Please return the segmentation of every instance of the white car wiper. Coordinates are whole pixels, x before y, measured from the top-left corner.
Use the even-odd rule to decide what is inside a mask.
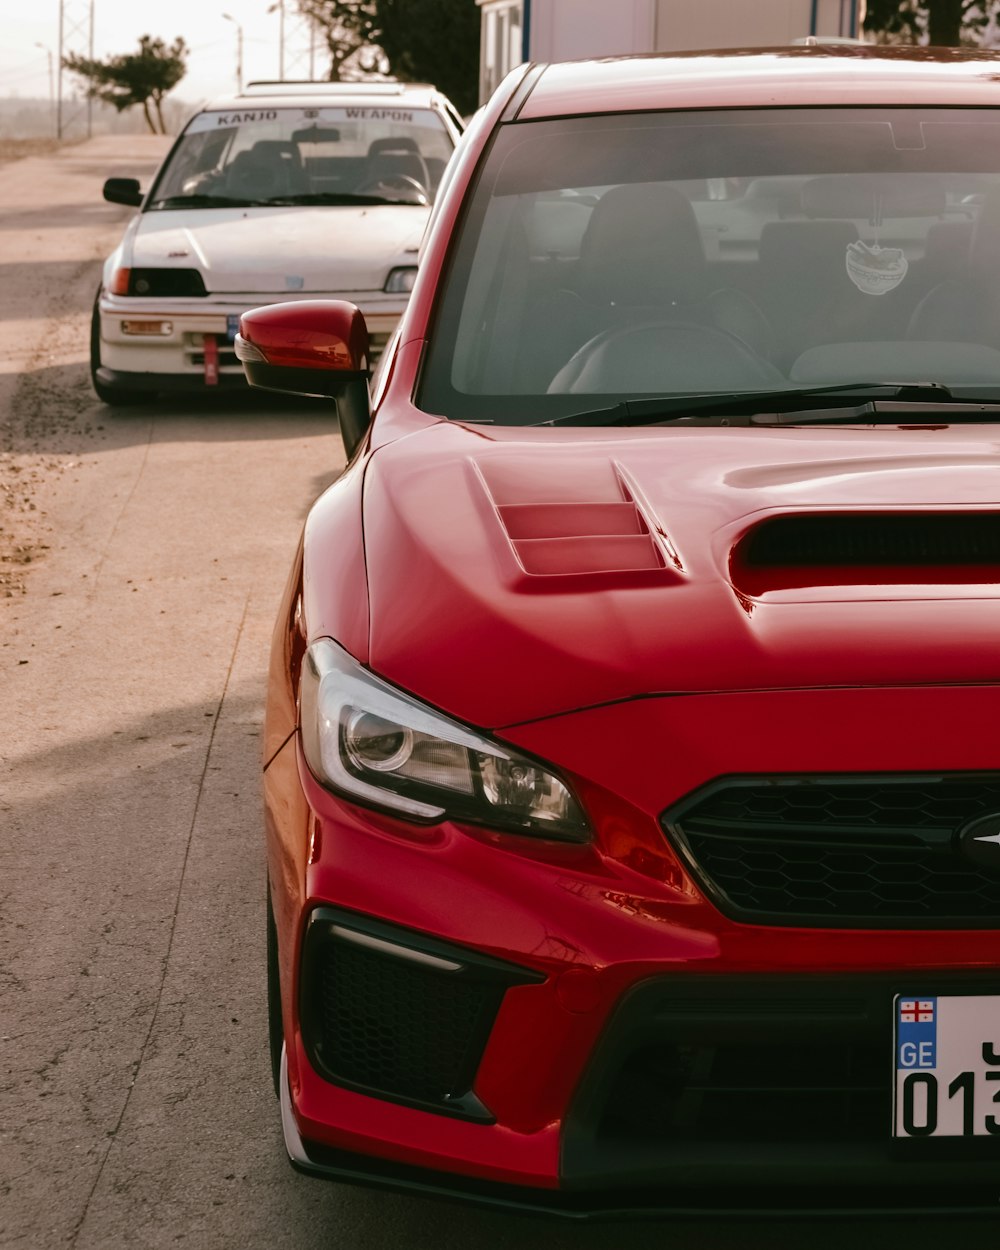
[[[263,206],[271,201],[264,200],[203,194],[169,196],[155,201],[148,207],[152,210],[165,210],[191,208],[239,207]]]
[[[726,393],[686,393],[639,400],[624,400],[612,406],[574,413],[536,424],[552,426],[638,426],[654,424],[695,425],[771,425],[825,423],[850,423],[874,417],[891,425],[902,415],[939,424],[945,411],[948,423],[999,420],[1000,399],[958,396],[949,387],[939,383],[879,383],[861,382],[817,387]],[[852,399],[861,391],[865,402],[842,406],[839,401]]]
[[[305,193],[270,197],[265,203],[270,205],[291,206],[316,206],[377,205],[406,205],[421,208],[413,199],[403,199],[372,193],[330,192]]]

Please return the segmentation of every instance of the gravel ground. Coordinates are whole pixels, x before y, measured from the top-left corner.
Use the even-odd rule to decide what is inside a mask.
[[[130,210],[105,203],[100,197],[100,174],[132,173],[149,176],[171,140],[156,136],[117,136],[94,140],[85,146],[56,144],[53,140],[0,140],[0,162],[8,161],[0,190],[0,287],[4,292],[0,323],[0,599],[23,595],[26,573],[51,545],[48,494],[58,478],[86,473],[87,453],[100,446],[106,411],[91,392],[87,370],[89,316],[103,257],[114,248]]]
[[[88,263],[71,273],[50,322],[44,344],[34,349],[26,361],[26,369],[14,386],[11,403],[0,411],[0,514],[0,596],[11,597],[25,593],[25,572],[48,549],[52,530],[45,501],[45,489],[52,479],[86,468],[82,455],[104,427],[80,416],[94,407],[86,372],[78,367],[71,378],[61,378],[45,367],[47,360],[79,353],[82,312],[77,306],[82,287],[89,291],[93,265]]]
[[[5,163],[27,157],[51,155],[57,152],[65,146],[62,141],[54,139],[35,138],[25,139],[0,138],[0,163]]]

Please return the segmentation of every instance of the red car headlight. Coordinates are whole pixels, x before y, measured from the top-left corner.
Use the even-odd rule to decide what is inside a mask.
[[[357,802],[389,810],[415,821],[430,822],[452,819],[542,838],[580,842],[590,838],[586,817],[568,785],[543,766],[449,718],[374,676],[332,641],[320,640],[310,647],[303,665],[299,700],[303,749],[308,765],[321,784]]]

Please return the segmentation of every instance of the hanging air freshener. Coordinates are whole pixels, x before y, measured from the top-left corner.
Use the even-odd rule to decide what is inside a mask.
[[[846,269],[851,280],[859,290],[868,295],[883,295],[896,288],[905,278],[909,265],[902,248],[882,248],[879,241],[882,222],[881,195],[875,192],[875,210],[870,221],[874,232],[874,241],[869,245],[860,239],[848,245],[846,253]]]

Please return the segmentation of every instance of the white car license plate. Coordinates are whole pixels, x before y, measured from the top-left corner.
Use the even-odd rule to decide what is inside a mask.
[[[921,997],[902,994],[894,999],[894,1045],[895,1067],[893,1137],[914,1139],[1000,1136],[1000,995],[964,995]]]

